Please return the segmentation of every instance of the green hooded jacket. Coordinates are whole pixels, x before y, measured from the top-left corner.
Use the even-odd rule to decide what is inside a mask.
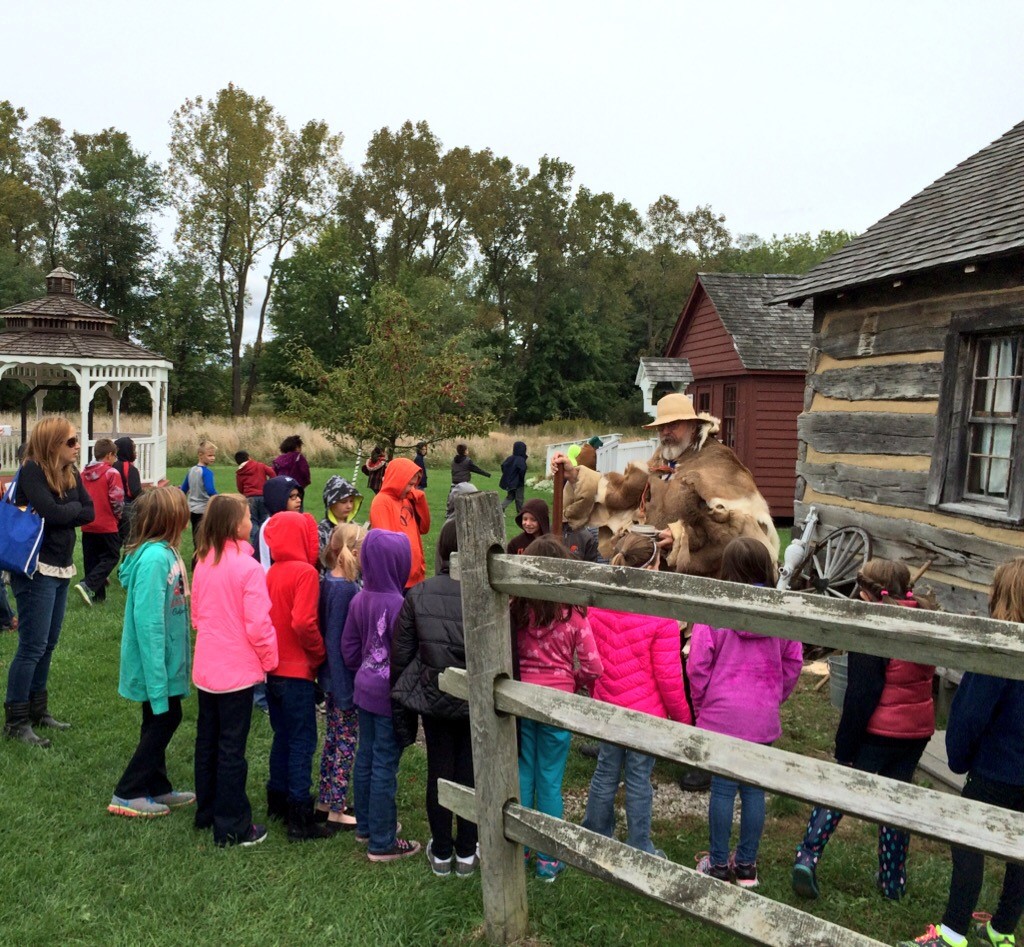
[[[166,713],[169,708],[168,697],[188,695],[191,664],[191,649],[185,579],[181,560],[165,541],[144,543],[131,553],[120,566],[119,577],[127,592],[127,599],[121,645],[119,687],[120,695],[130,700],[150,703],[154,714]]]

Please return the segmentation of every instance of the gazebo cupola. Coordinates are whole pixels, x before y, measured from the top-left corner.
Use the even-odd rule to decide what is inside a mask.
[[[17,379],[28,388],[21,406],[21,442],[28,436],[28,402],[34,400],[36,418],[41,417],[47,391],[76,386],[79,391],[83,447],[82,456],[84,464],[97,437],[131,435],[136,443],[140,471],[144,480],[155,481],[166,476],[167,388],[171,363],[159,355],[114,335],[115,319],[103,311],[78,299],[75,292],[76,277],[61,266],[46,276],[47,295],[0,311],[6,327],[0,333],[0,377]],[[120,404],[123,391],[133,382],[148,390],[151,401],[151,421],[149,434],[120,430]],[[113,416],[113,431],[98,433],[93,431],[92,404],[101,387],[108,392]],[[12,467],[15,444],[4,444],[0,438],[0,470]]]

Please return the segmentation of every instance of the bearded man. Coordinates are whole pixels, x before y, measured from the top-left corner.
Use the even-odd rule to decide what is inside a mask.
[[[726,544],[740,535],[758,538],[777,560],[780,544],[769,510],[750,473],[733,452],[716,438],[720,421],[708,414],[696,414],[687,395],[675,392],[658,400],[656,420],[645,427],[658,430],[659,446],[646,468],[630,463],[624,473],[600,474],[585,467],[575,467],[563,453],[552,458],[552,473],[560,467],[564,471],[563,517],[574,530],[586,526],[597,527],[602,555],[610,557],[612,539],[618,531],[640,522],[659,529],[667,567],[681,573],[717,577]]]

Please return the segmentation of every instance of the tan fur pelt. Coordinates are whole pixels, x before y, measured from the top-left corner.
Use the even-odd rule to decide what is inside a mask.
[[[604,503],[610,511],[617,511],[635,508],[640,502],[648,481],[648,472],[636,464],[630,463],[623,474],[614,472],[605,474]]]

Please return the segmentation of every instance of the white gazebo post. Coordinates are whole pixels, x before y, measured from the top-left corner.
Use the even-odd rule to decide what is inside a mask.
[[[121,381],[116,382],[111,382],[106,385],[112,405],[112,417],[113,433],[120,434],[120,404],[124,385]]]

